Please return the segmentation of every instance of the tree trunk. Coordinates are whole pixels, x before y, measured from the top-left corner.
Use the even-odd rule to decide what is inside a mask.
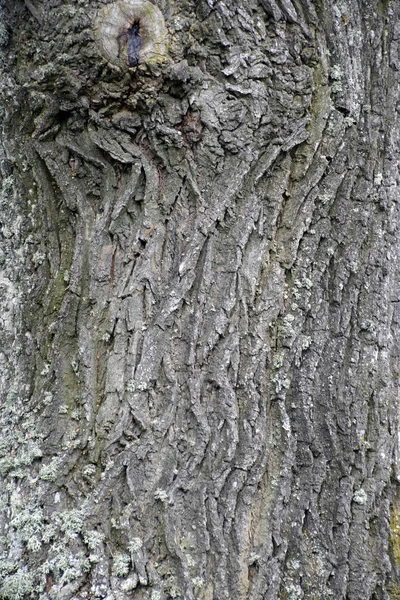
[[[0,292],[2,305],[0,487],[0,599],[212,600],[384,600],[400,598],[400,504],[398,459],[399,295],[399,125],[400,7],[396,0],[184,0],[175,3],[169,0],[103,0],[3,0],[0,34],[2,103]]]

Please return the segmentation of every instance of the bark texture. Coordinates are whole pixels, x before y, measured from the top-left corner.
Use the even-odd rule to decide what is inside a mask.
[[[1,296],[0,599],[110,600],[392,600],[400,598],[400,507],[398,459],[399,295],[399,109],[400,27],[399,2],[383,0],[154,0],[156,8],[147,1],[18,0],[3,3],[0,32],[2,113],[0,292]]]

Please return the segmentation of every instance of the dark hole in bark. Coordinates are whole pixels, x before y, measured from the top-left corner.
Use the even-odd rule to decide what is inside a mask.
[[[121,51],[121,45],[127,45],[128,61],[128,67],[137,67],[139,63],[139,54],[141,47],[140,23],[137,19],[133,24],[126,28],[119,34],[117,38],[119,47],[119,56]]]
[[[128,30],[127,34],[128,38],[127,42],[128,44],[128,67],[134,67],[138,66],[139,62],[139,54],[141,46],[141,37],[139,33],[139,22],[136,20]]]

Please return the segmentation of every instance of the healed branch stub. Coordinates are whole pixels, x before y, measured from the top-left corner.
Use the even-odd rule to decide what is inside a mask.
[[[132,26],[128,30],[127,34],[128,40],[127,39],[128,53],[128,66],[133,67],[138,66],[139,62],[139,57],[141,45],[140,24],[138,21],[135,21]]]
[[[165,60],[167,44],[167,31],[162,13],[154,4],[145,0],[125,0],[108,5],[98,13],[96,27],[96,33],[101,53],[108,61],[123,68],[132,68],[144,63],[160,63]]]

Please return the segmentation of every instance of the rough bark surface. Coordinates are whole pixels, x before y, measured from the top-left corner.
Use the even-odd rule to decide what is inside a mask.
[[[399,260],[399,121],[400,3],[383,0],[181,0],[155,0],[168,36],[151,55],[156,39],[146,1],[121,2],[128,20],[124,32],[111,16],[108,30],[119,36],[115,61],[104,55],[101,34],[108,1],[15,0],[3,2],[0,31],[2,109],[0,295],[1,299],[0,590],[1,599],[214,600],[386,600],[400,598],[400,498],[398,494]],[[125,62],[128,41],[138,67]]]

